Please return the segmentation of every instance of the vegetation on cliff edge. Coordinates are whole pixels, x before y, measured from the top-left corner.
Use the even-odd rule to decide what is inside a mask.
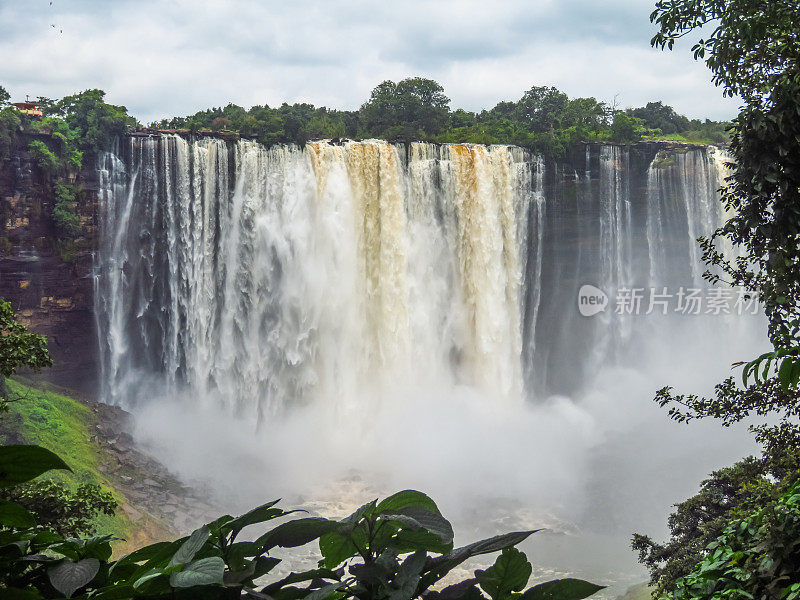
[[[660,0],[651,18],[659,28],[652,45],[671,49],[676,40],[690,34],[704,35],[693,46],[694,57],[705,60],[724,95],[742,97],[746,102],[733,124],[730,151],[735,163],[722,197],[730,218],[712,237],[700,240],[706,262],[714,269],[705,276],[711,283],[743,287],[763,304],[769,322],[768,337],[774,350],[737,366],[743,367],[741,385],[732,377],[717,385],[713,397],[674,393],[668,386],[659,391],[656,400],[661,406],[670,406],[670,416],[680,422],[713,417],[725,427],[748,418],[762,422],[751,426],[763,454],[712,474],[696,496],[680,504],[668,520],[672,538],[662,545],[641,534],[634,537],[633,544],[660,590],[681,598],[756,598],[760,600],[798,597],[800,574],[798,551],[800,535],[796,516],[797,488],[793,486],[800,476],[800,204],[800,40],[797,35],[800,18],[800,5],[794,0],[776,0],[766,3],[753,0]],[[794,510],[793,520],[781,523],[786,540],[759,533],[775,514]],[[732,245],[738,256],[731,260],[718,250],[720,243]]]

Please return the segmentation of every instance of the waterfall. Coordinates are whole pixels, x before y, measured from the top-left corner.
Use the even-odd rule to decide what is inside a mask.
[[[375,405],[409,382],[421,388],[469,387],[492,402],[519,403],[526,396],[569,392],[589,383],[602,366],[628,359],[642,334],[635,316],[615,310],[615,296],[628,288],[700,287],[703,268],[695,238],[712,232],[725,218],[716,192],[726,175],[723,153],[702,149],[660,151],[646,162],[630,148],[588,145],[578,159],[587,176],[563,181],[551,173],[546,182],[544,160],[515,146],[392,144],[381,141],[311,142],[302,148],[164,135],[126,138],[120,148],[99,158],[101,216],[95,299],[104,399],[129,406],[159,394],[186,394],[200,402],[226,405],[232,413],[257,423],[292,406],[320,402],[346,412]],[[607,310],[589,319],[576,311],[577,289],[588,282],[610,295]]]
[[[702,275],[705,269],[696,239],[701,236],[708,236],[721,226],[725,217],[718,191],[727,176],[724,156],[711,149],[707,152],[692,150],[684,152],[659,153],[649,166],[647,173],[647,215],[646,228],[650,267],[649,284],[653,286],[677,285],[704,287]],[[684,271],[687,266],[691,269],[689,275]]]
[[[97,308],[106,399],[133,405],[159,384],[166,393],[187,392],[201,400],[226,403],[234,413],[257,422],[291,405],[319,401],[338,404],[344,409],[380,399],[382,391],[409,379],[472,386],[495,401],[520,402],[522,397],[522,310],[529,310],[523,292],[523,269],[541,264],[541,251],[530,260],[526,238],[530,229],[541,240],[541,220],[530,220],[530,205],[541,194],[541,167],[519,148],[423,144],[395,145],[376,140],[343,143],[313,142],[302,148],[286,145],[267,148],[249,140],[231,144],[207,138],[190,141],[175,135],[127,139],[127,147],[101,158],[103,173],[101,241],[98,259]]]
[[[609,294],[630,288],[633,284],[632,267],[632,212],[630,196],[630,158],[628,149],[615,146],[602,146],[600,157],[601,212],[600,227],[601,276],[599,280],[602,288]],[[600,316],[604,324],[603,333],[595,346],[594,352],[597,357],[607,356],[614,353],[618,347],[630,334],[630,319],[616,314],[613,310],[608,310]]]

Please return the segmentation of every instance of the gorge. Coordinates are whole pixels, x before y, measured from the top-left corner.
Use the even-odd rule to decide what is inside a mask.
[[[681,290],[705,288],[696,237],[711,233],[725,218],[716,191],[723,184],[725,153],[712,147],[651,143],[622,146],[591,144],[574,147],[563,161],[545,160],[518,147],[318,140],[301,147],[160,134],[121,137],[113,152],[102,153],[87,181],[96,181],[97,198],[84,221],[98,242],[67,276],[83,285],[82,310],[51,308],[34,293],[49,281],[34,248],[13,263],[33,306],[18,305],[57,329],[52,314],[70,326],[54,345],[68,361],[84,355],[86,332],[97,335],[97,356],[63,382],[96,390],[101,400],[122,406],[137,415],[136,441],[188,481],[209,486],[216,501],[239,510],[270,495],[295,498],[303,507],[313,497],[329,506],[401,486],[428,489],[465,523],[487,498],[500,507],[495,519],[567,533],[615,535],[614,550],[594,553],[614,564],[630,564],[624,537],[642,522],[657,523],[667,506],[714,466],[739,456],[742,438],[732,434],[699,436],[668,423],[649,400],[664,382],[707,390],[725,373],[723,366],[744,355],[761,321],[744,316],[735,296],[713,314],[681,314],[676,303]],[[588,283],[608,296],[606,311],[583,317],[577,292]],[[643,290],[639,314],[618,314],[618,299],[625,289]],[[674,374],[677,346],[701,368]],[[673,295],[667,315],[647,305],[656,291]],[[549,546],[547,559],[569,565],[576,549],[567,543],[569,560]],[[702,449],[703,459],[687,465],[683,458]],[[661,452],[662,443],[682,451]],[[652,473],[672,472],[667,480]]]
[[[626,352],[635,316],[615,314],[614,294],[618,288],[703,288],[702,266],[695,238],[710,234],[724,219],[716,191],[721,186],[724,155],[712,148],[672,148],[586,145],[580,170],[557,164],[546,178],[543,160],[515,147],[354,142],[313,142],[302,148],[203,138],[190,141],[176,135],[124,139],[118,151],[100,156],[100,216],[95,299],[103,395],[113,403],[137,404],[129,382],[156,377],[170,394],[185,388],[202,397],[213,396],[255,423],[291,406],[320,400],[352,405],[368,386],[388,386],[407,377],[475,388],[500,403],[581,390],[597,367]],[[610,308],[593,320],[577,311],[577,291],[584,282],[596,285],[612,296]],[[559,365],[574,373],[567,378]]]

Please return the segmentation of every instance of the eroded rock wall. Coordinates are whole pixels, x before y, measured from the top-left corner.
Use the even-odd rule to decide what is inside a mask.
[[[79,186],[77,208],[82,229],[76,238],[65,242],[57,239],[53,221],[53,181],[39,169],[27,149],[33,137],[21,135],[10,160],[0,165],[0,297],[11,302],[22,323],[34,331],[46,335],[55,366],[36,376],[90,395],[96,390],[97,368],[97,347],[93,309],[92,251],[96,242],[97,176],[93,168],[84,168],[82,172],[70,174],[69,179]],[[94,159],[84,156],[84,164],[93,167]]]

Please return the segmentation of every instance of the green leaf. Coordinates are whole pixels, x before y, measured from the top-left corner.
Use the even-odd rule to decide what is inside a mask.
[[[225,561],[220,557],[209,557],[187,564],[182,571],[170,574],[170,586],[178,588],[184,588],[207,585],[218,584],[222,584],[225,570]]]
[[[9,445],[0,447],[0,487],[8,487],[29,481],[50,470],[61,469],[71,471],[69,467],[54,453],[42,447],[33,445]]]
[[[412,530],[407,528],[403,528],[385,544],[386,546],[394,548],[400,553],[413,552],[419,550],[424,550],[440,554],[444,554],[449,553],[452,549],[452,542],[447,543],[443,542],[439,535],[423,530]]]
[[[305,597],[308,600],[325,600],[332,594],[337,591],[345,585],[343,582],[337,582],[325,585],[313,591]]]
[[[253,577],[256,578],[260,577],[268,573],[281,562],[281,559],[264,556],[260,556],[255,559],[254,573]]]
[[[175,553],[170,561],[169,565],[184,564],[189,563],[206,542],[211,534],[208,526],[204,525],[193,532],[180,547]]]
[[[499,600],[506,597],[512,592],[522,590],[526,584],[532,572],[532,567],[524,553],[515,548],[505,548],[495,562],[493,566],[485,570],[475,570],[475,576],[483,590],[494,600]]]
[[[165,557],[172,554],[172,549],[176,546],[175,542],[160,542],[143,547],[122,557],[111,565],[109,570],[112,572],[117,568],[129,564],[133,564],[152,559],[161,555]]]
[[[47,570],[48,577],[52,586],[68,598],[70,598],[75,591],[91,582],[98,572],[100,567],[100,561],[94,558],[87,558],[76,562],[66,559],[59,562]]]
[[[385,520],[395,520],[401,523],[402,525],[416,529],[423,529],[436,535],[445,544],[452,542],[454,537],[453,528],[449,521],[443,517],[440,513],[431,511],[423,508],[411,506],[400,510],[395,513],[385,513],[380,516]]]
[[[340,524],[344,526],[355,526],[362,517],[370,517],[374,511],[378,500],[373,500],[373,501],[366,503],[360,507],[350,515],[340,521]]]
[[[434,513],[441,514],[436,504],[430,497],[423,493],[418,491],[410,489],[401,491],[385,499],[378,504],[376,508],[378,513],[399,513],[404,509],[411,507],[425,509]]]
[[[110,558],[112,554],[111,542],[120,540],[121,538],[109,535],[104,536],[95,536],[81,541],[79,552],[81,558],[96,558],[102,562],[107,562]]]
[[[165,542],[148,558],[129,575],[129,582],[134,582],[141,577],[155,568],[161,572],[166,568],[173,556],[178,546],[179,548],[179,541],[173,542]]]
[[[444,576],[451,570],[469,558],[502,550],[519,544],[532,534],[541,530],[529,530],[531,531],[514,532],[497,536],[483,540],[458,548],[439,557],[433,558],[429,563],[429,573],[425,577],[425,582],[429,585]]]
[[[320,551],[323,557],[321,565],[329,569],[335,568],[346,560],[358,554],[358,549],[349,536],[343,536],[336,532],[332,532],[320,537],[319,544]]]
[[[133,589],[138,589],[146,583],[161,576],[166,575],[163,569],[154,568],[149,570],[141,576],[134,581],[132,585]]]
[[[474,579],[468,579],[446,587],[440,591],[436,597],[439,600],[484,600],[485,597],[476,586],[478,580]]]
[[[19,529],[25,529],[34,527],[36,523],[30,512],[22,506],[14,502],[2,500],[0,500],[0,524]]]
[[[267,503],[255,508],[240,516],[227,522],[221,528],[221,532],[229,531],[233,533],[234,537],[244,528],[250,525],[259,523],[285,515],[284,510],[271,508],[281,500],[279,499]]]
[[[784,391],[788,390],[792,383],[792,375],[795,359],[791,357],[785,357],[781,363],[779,370],[778,376],[781,386]]]
[[[267,532],[256,540],[255,544],[265,551],[275,547],[295,547],[304,545],[336,529],[339,525],[336,521],[332,521],[322,518],[311,517],[293,520],[282,524]]]
[[[416,594],[417,587],[421,579],[421,574],[427,559],[427,553],[424,551],[418,551],[407,557],[400,566],[394,581],[397,588],[389,594],[389,600],[411,600]]]
[[[316,569],[303,572],[289,574],[288,576],[263,588],[262,592],[271,596],[280,589],[291,584],[320,579],[324,579],[339,580],[335,572],[325,569]]]
[[[99,592],[91,596],[92,600],[129,600],[137,595],[131,585],[115,585],[111,587],[105,587]]]
[[[596,585],[592,583],[582,580],[570,578],[566,578],[547,582],[534,586],[523,593],[521,597],[522,600],[582,600],[594,594],[605,587]]]

